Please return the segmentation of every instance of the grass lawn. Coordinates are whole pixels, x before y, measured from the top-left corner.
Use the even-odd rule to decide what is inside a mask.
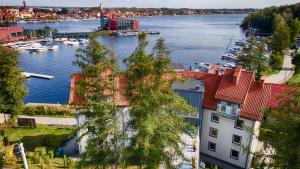
[[[288,84],[300,84],[300,69],[298,68],[299,69],[295,69],[295,72],[292,78],[288,80]]]
[[[37,125],[37,128],[33,129],[19,128],[12,128],[7,131],[5,131],[5,136],[7,136],[10,143],[11,142],[23,142],[24,146],[27,151],[34,151],[35,148],[38,147],[44,146],[49,149],[54,149],[59,146],[62,141],[66,138],[72,135],[75,130],[74,128],[64,128],[53,126],[41,125]]]

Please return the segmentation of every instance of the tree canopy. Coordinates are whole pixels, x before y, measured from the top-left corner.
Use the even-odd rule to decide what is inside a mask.
[[[2,113],[6,113],[10,114],[14,117],[18,115],[23,104],[23,100],[26,96],[27,95],[27,91],[24,85],[25,78],[21,73],[22,71],[18,66],[19,63],[18,58],[19,55],[17,51],[1,46],[0,47],[0,87],[0,112]]]
[[[163,39],[159,39],[153,49],[153,54],[148,54],[144,51],[148,43],[146,34],[142,33],[139,37],[139,44],[134,53],[128,58],[127,63],[128,67],[126,72],[128,80],[128,94],[130,97],[130,112],[132,128],[136,130],[137,134],[133,136],[131,148],[132,156],[138,166],[149,169],[155,169],[163,166],[166,168],[176,168],[173,165],[173,160],[177,157],[184,157],[180,146],[182,143],[181,134],[185,133],[188,125],[183,119],[183,118],[177,115],[177,112],[182,111],[192,111],[185,101],[172,90],[171,85],[176,79],[170,67],[169,51],[166,47]]]
[[[285,93],[278,98],[279,102],[278,107],[271,110],[266,110],[266,119],[262,122],[261,127],[259,139],[261,141],[264,143],[264,151],[257,153],[253,161],[253,167],[258,169],[263,168],[295,169],[300,168],[300,107],[300,86],[295,86],[291,88],[289,87],[285,92]]]

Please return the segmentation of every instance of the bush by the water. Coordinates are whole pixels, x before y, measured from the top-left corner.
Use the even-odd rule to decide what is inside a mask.
[[[53,106],[25,106],[22,114],[27,115],[32,115],[30,116],[39,115],[53,115],[70,116],[74,116],[75,114],[76,113],[72,110],[66,108]]]

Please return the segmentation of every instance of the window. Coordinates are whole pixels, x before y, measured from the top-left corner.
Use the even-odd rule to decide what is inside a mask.
[[[221,111],[224,112],[226,111],[226,103],[225,102],[221,102]]]
[[[243,120],[239,119],[238,118],[235,122],[235,128],[243,130],[244,122]]]
[[[211,121],[217,123],[219,123],[219,117],[216,113],[212,113],[211,116]]]
[[[241,143],[242,137],[237,135],[233,135],[232,142],[234,144],[240,145]]]
[[[211,142],[208,142],[208,150],[215,152],[216,150],[216,144]]]
[[[231,148],[230,157],[237,160],[239,159],[239,151],[233,150]]]
[[[231,107],[231,103],[227,102],[227,106]]]
[[[231,114],[236,115],[237,113],[238,105],[234,104],[232,104],[231,110]]]
[[[215,128],[210,127],[209,135],[212,137],[213,137],[217,138],[218,132],[219,131]]]

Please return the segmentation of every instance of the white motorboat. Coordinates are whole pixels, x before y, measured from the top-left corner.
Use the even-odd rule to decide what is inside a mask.
[[[55,50],[59,48],[59,46],[57,45],[49,45],[48,48],[50,50]]]
[[[88,43],[90,41],[87,39],[79,39],[79,43],[82,44]]]
[[[68,40],[68,38],[56,38],[55,41],[59,42],[63,42]]]
[[[233,54],[229,53],[222,55],[222,59],[227,60],[233,60],[233,61],[237,60],[237,56]]]
[[[79,45],[79,42],[75,39],[71,39],[66,41],[65,40],[64,44],[69,45]]]
[[[49,49],[47,47],[43,46],[39,43],[33,43],[31,46],[26,49],[27,50],[31,52],[41,52],[46,51]]]

